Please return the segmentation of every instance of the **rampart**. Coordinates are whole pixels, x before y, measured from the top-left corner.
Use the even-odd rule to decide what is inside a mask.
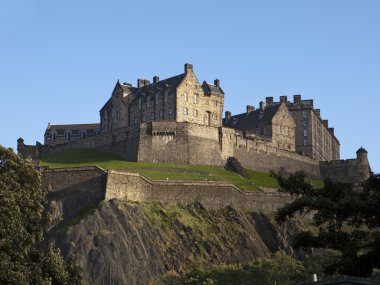
[[[105,200],[109,200],[114,198],[121,199],[125,199],[136,201],[157,201],[165,203],[186,204],[196,201],[200,202],[205,206],[209,208],[221,208],[230,205],[244,209],[274,211],[291,200],[290,196],[286,194],[277,192],[250,192],[244,191],[232,184],[213,181],[152,181],[141,175],[132,173],[109,171],[108,175]]]
[[[47,169],[42,169],[42,184],[50,190],[48,196],[50,203],[50,208],[57,219],[68,221],[84,210],[96,204],[100,201],[113,199],[137,201],[139,202],[156,201],[164,203],[186,204],[198,201],[208,208],[215,209],[231,205],[237,208],[260,211],[274,211],[291,200],[290,196],[286,194],[277,192],[250,192],[244,191],[229,183],[206,181],[153,181],[139,174],[113,171],[105,171],[97,167],[87,167],[83,168]]]
[[[24,145],[22,139],[18,145],[19,155],[24,156],[31,153],[35,156],[42,157],[68,148],[89,148],[112,152],[130,161],[160,163],[170,163],[223,166],[229,156],[236,157],[244,167],[261,171],[275,171],[284,170],[290,173],[303,170],[310,178],[321,179],[330,178],[334,180],[347,181],[347,176],[355,183],[363,181],[362,177],[368,177],[368,161],[364,162],[360,159],[345,161],[322,162],[284,150],[275,147],[270,139],[224,127],[211,127],[185,122],[166,122],[149,122],[126,127],[52,147],[43,145],[31,146]]]

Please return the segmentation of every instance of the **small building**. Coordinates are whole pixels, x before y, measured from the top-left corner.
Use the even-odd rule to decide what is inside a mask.
[[[100,124],[96,123],[88,124],[78,124],[56,125],[52,125],[49,123],[45,132],[44,137],[44,145],[48,145],[52,146],[77,140],[83,138],[96,135],[100,133]]]
[[[321,281],[320,281],[305,283],[299,285],[380,285],[380,282],[372,280],[360,278],[345,276],[335,278]]]

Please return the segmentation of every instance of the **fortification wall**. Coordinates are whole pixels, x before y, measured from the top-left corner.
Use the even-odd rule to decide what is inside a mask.
[[[122,172],[109,171],[107,182],[106,201],[114,198],[119,199],[127,199],[137,201],[157,201],[165,203],[186,204],[193,202],[197,200],[205,206],[209,208],[219,208],[231,205],[242,209],[274,211],[286,203],[291,201],[290,196],[283,193],[247,192],[242,190],[231,184],[216,182],[190,181],[152,181],[138,174]]]
[[[92,206],[102,200],[105,196],[106,177],[107,173],[103,170],[97,167],[83,167],[81,168],[49,169],[41,169],[42,177],[42,186],[47,188],[48,190],[49,209],[53,216],[56,220],[62,220],[66,222],[75,217],[79,212]]]
[[[369,165],[365,162],[360,161],[360,159],[349,159],[345,160],[337,160],[328,162],[326,161],[320,161],[321,176],[325,178],[330,178],[335,181],[346,182],[356,184],[358,184],[368,179],[371,171]]]
[[[369,166],[354,160],[326,162],[320,162],[293,152],[279,149],[273,145],[273,141],[269,138],[263,138],[252,134],[248,134],[228,128],[211,127],[185,122],[181,123],[164,121],[160,122],[149,122],[126,127],[116,130],[53,147],[40,146],[29,150],[42,156],[70,148],[84,148],[97,149],[115,153],[130,161],[170,163],[223,166],[229,156],[235,156],[244,167],[267,172],[272,170],[276,171],[285,170],[290,173],[303,170],[310,178],[322,179],[329,178],[340,181],[356,182],[365,180],[370,172]]]
[[[141,124],[140,139],[138,154],[138,161],[149,162],[172,163],[208,165],[216,165],[220,166],[224,164],[221,157],[221,149],[219,141],[219,129],[215,127],[210,127],[186,122],[182,123],[170,122],[153,122]]]
[[[226,128],[222,128],[221,133],[223,140],[222,148],[223,152],[223,157],[233,156],[237,158],[242,165],[247,168],[268,172],[272,170],[275,171],[284,170],[290,173],[303,170],[310,178],[320,178],[321,176],[319,165],[319,162],[310,158],[298,155],[296,153],[279,149],[273,146],[271,141],[262,139],[258,137],[245,137],[241,134],[231,129]]]

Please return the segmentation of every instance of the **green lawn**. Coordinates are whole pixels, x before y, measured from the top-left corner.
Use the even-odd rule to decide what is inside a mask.
[[[232,183],[241,189],[251,191],[258,190],[260,186],[265,187],[274,188],[278,187],[276,180],[268,175],[270,174],[247,169],[249,175],[249,179],[244,178],[234,172],[226,170],[222,167],[210,166],[188,165],[176,164],[129,162],[113,154],[87,149],[72,149],[60,152],[40,160],[39,166],[48,166],[52,168],[91,166],[97,165],[105,169],[121,170],[131,172],[140,173],[152,180],[186,180],[209,181],[222,181]],[[321,182],[317,180],[314,185],[318,187]]]

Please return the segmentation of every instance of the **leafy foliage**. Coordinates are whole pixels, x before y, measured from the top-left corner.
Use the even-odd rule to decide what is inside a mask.
[[[46,215],[44,215],[44,205],[47,192],[41,187],[39,173],[34,169],[32,165],[18,157],[12,150],[0,146],[0,269],[0,284],[47,284],[51,281],[55,284],[67,284],[72,271],[76,274],[78,270],[78,266],[70,265],[72,267],[67,268],[62,257],[57,249],[53,248],[50,244],[46,246],[45,250],[41,252],[36,249],[37,244],[42,244],[44,230],[48,224],[48,220]]]
[[[167,273],[160,281],[156,281],[154,284],[159,284],[172,285],[176,284],[191,285],[205,284],[214,285],[232,285],[236,284],[243,285],[247,284],[254,285],[272,285],[275,281],[279,284],[285,285],[298,284],[306,279],[305,270],[301,262],[297,261],[281,252],[278,252],[270,258],[265,258],[259,259],[246,265],[238,265],[234,264],[230,265],[223,264],[215,265],[209,268],[204,268],[198,267],[182,273],[177,273],[173,271]]]
[[[380,175],[372,175],[363,185],[363,190],[354,190],[351,184],[335,182],[326,179],[323,188],[317,189],[305,181],[305,175],[301,172],[290,175],[286,178],[279,174],[274,174],[282,190],[294,196],[295,200],[277,211],[276,220],[280,223],[292,218],[297,214],[310,214],[314,223],[318,228],[318,232],[303,231],[298,234],[295,240],[295,246],[305,248],[323,248],[335,250],[341,253],[335,261],[325,266],[326,273],[331,274],[335,272],[346,275],[366,277],[371,276],[373,268],[380,268],[380,233],[378,229],[380,225]]]

